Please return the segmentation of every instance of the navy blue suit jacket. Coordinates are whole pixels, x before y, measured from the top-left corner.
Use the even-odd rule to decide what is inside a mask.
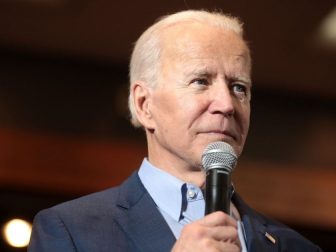
[[[113,252],[117,251],[144,252],[159,252],[170,251],[176,241],[172,232],[138,177],[137,173],[134,173],[120,186],[79,198],[42,211],[35,217],[31,239],[28,252]],[[249,207],[235,194],[232,199],[242,217],[247,237],[247,247],[249,252],[278,251],[300,251],[304,252],[321,251],[318,247],[294,231],[257,213]],[[266,232],[276,239],[275,244],[265,237]]]

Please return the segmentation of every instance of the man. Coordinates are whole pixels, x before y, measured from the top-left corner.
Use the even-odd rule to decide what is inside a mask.
[[[148,149],[148,157],[143,162],[139,170],[118,187],[77,199],[43,211],[36,216],[30,245],[28,251],[32,252],[49,251],[78,251],[82,252],[115,251],[254,251],[321,251],[319,248],[289,228],[274,222],[256,213],[243,202],[235,192],[232,197],[232,213],[229,215],[219,211],[204,216],[204,200],[202,191],[205,181],[205,175],[201,162],[201,155],[207,145],[220,140],[231,145],[238,157],[241,153],[248,133],[250,112],[251,82],[250,78],[251,62],[249,50],[242,36],[242,27],[237,19],[217,13],[211,13],[204,11],[185,11],[165,17],[145,31],[137,42],[133,52],[130,67],[130,89],[129,104],[133,125],[143,128],[146,134]]]

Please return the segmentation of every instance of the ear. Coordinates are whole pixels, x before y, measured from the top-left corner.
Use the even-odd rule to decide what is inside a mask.
[[[134,109],[137,117],[138,119],[145,129],[153,130],[153,121],[150,103],[151,105],[152,91],[145,82],[136,82],[131,86],[131,91],[133,94]]]

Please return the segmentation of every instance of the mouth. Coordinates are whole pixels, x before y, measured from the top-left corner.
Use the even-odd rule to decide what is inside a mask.
[[[207,130],[209,131],[204,131],[199,133],[199,134],[203,134],[215,137],[216,138],[221,141],[236,141],[237,139],[237,137],[232,132],[225,130]]]

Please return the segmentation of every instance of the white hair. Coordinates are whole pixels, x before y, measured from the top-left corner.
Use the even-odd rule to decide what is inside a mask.
[[[238,18],[218,12],[210,12],[202,10],[186,10],[171,15],[165,16],[148,28],[139,38],[136,42],[130,61],[130,91],[128,103],[131,119],[131,123],[136,127],[141,127],[141,124],[137,118],[134,107],[133,94],[131,90],[132,85],[137,81],[143,81],[151,88],[156,87],[160,66],[160,56],[162,48],[161,37],[160,37],[162,30],[172,25],[184,22],[195,22],[205,24],[212,26],[231,30],[238,34],[243,39],[243,31],[242,24]]]

